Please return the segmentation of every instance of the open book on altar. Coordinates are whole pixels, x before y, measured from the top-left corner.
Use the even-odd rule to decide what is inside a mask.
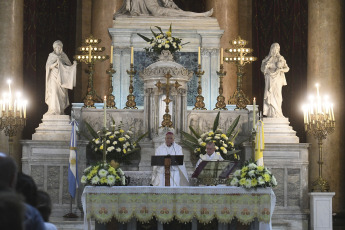
[[[195,170],[192,175],[192,178],[197,178],[199,184],[207,184],[212,185],[227,179],[231,173],[235,171],[237,167],[238,163],[238,162],[223,160],[225,161],[202,161]]]
[[[183,165],[183,161],[184,157],[183,155],[162,155],[158,156],[152,156],[151,159],[151,166],[165,166],[165,160],[166,158],[170,158],[171,162],[170,163],[171,166],[182,165]]]

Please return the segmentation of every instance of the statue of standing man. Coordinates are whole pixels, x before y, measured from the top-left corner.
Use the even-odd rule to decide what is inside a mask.
[[[69,106],[68,89],[72,90],[76,85],[76,60],[72,64],[65,53],[63,51],[63,43],[58,40],[53,43],[53,47],[54,51],[49,54],[46,64],[46,86],[45,101],[48,106],[48,110],[46,115],[63,115],[65,109]]]
[[[288,84],[286,83],[285,73],[289,71],[289,67],[287,65],[286,61],[283,56],[280,55],[280,47],[278,43],[272,43],[269,54],[262,62],[261,69],[262,73],[263,72],[265,79],[264,101],[263,106],[263,115],[272,118],[283,118],[282,107],[282,87]]]

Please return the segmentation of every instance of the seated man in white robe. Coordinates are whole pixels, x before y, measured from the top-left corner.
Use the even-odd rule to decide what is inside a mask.
[[[165,143],[159,146],[156,150],[155,154],[156,156],[169,155],[183,155],[182,151],[182,147],[174,142],[174,135],[172,132],[168,132],[166,135],[165,139]],[[170,186],[188,186],[189,184],[187,172],[184,164],[182,165],[174,166],[170,166]],[[165,177],[164,166],[153,166],[153,171],[151,183],[154,186],[165,186]]]
[[[216,149],[215,146],[214,142],[208,142],[206,145],[206,154],[200,155],[200,159],[198,161],[196,165],[196,169],[202,161],[222,161],[224,160],[220,154],[215,152]]]

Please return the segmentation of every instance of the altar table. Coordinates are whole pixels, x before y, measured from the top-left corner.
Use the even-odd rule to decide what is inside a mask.
[[[91,229],[91,217],[101,223],[107,223],[113,218],[120,222],[124,223],[128,222],[134,217],[141,222],[145,222],[154,217],[160,222],[166,223],[175,218],[181,222],[190,222],[195,218],[202,223],[207,223],[215,218],[221,223],[230,223],[235,216],[242,223],[247,224],[252,222],[256,217],[260,223],[258,229],[272,229],[271,224],[271,218],[274,210],[276,199],[274,194],[271,188],[247,189],[230,186],[167,187],[137,186],[118,186],[114,187],[92,186],[85,186],[82,196],[82,202],[84,214],[84,224],[85,229]]]

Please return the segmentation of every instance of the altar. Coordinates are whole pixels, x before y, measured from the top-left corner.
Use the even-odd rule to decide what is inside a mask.
[[[256,218],[260,221],[259,230],[272,229],[271,220],[276,201],[275,194],[271,188],[260,188],[253,190],[247,190],[243,188],[229,186],[185,187],[163,187],[141,186],[105,187],[100,187],[86,186],[82,196],[82,200],[84,215],[84,229],[91,229],[91,218],[101,223],[107,223],[113,218],[122,223],[127,223],[134,217],[137,221],[144,222],[148,221],[154,216],[158,221],[165,223],[169,222],[174,218],[183,223],[190,222],[195,218],[202,223],[209,223],[214,217],[220,223],[229,223],[235,218],[243,224],[247,224],[251,222]]]
[[[287,118],[273,119],[265,119],[265,146],[264,156],[265,166],[271,169],[279,182],[273,193],[271,189],[260,189],[250,192],[241,188],[223,187],[201,187],[155,188],[149,186],[152,173],[151,158],[158,146],[164,142],[165,130],[161,127],[164,112],[168,107],[176,143],[181,144],[187,171],[190,177],[195,168],[195,154],[182,144],[184,131],[190,133],[189,126],[201,134],[212,130],[214,121],[219,111],[215,110],[220,83],[218,74],[220,55],[220,45],[219,40],[223,32],[215,18],[192,19],[161,17],[163,18],[141,18],[129,16],[114,21],[113,28],[109,29],[114,49],[113,56],[113,67],[116,72],[112,76],[113,93],[117,108],[104,108],[104,103],[95,103],[95,108],[85,108],[83,103],[72,103],[71,119],[78,121],[78,133],[88,133],[86,122],[97,132],[105,126],[109,128],[115,125],[132,131],[134,140],[143,134],[149,133],[140,143],[141,149],[139,156],[128,165],[119,166],[132,179],[129,187],[86,187],[83,193],[83,185],[78,188],[76,197],[73,201],[75,213],[81,209],[81,195],[86,220],[93,218],[102,223],[109,221],[114,218],[121,222],[128,222],[133,215],[140,221],[145,221],[153,217],[162,222],[168,222],[173,218],[188,222],[195,216],[199,222],[204,223],[215,217],[220,223],[229,223],[234,217],[247,224],[257,218],[262,223],[271,223],[281,229],[304,229],[308,224],[308,201],[307,196],[308,180],[308,144],[300,143]],[[70,197],[68,193],[67,174],[69,154],[69,138],[70,130],[65,128],[69,126],[69,118],[58,122],[52,122],[45,116],[33,140],[23,141],[23,172],[31,175],[37,182],[39,188],[48,191],[54,204],[53,216],[62,216],[70,208]],[[244,109],[235,111],[235,105],[226,105],[226,110],[220,111],[218,128],[226,131],[237,117],[240,116],[237,126],[238,134],[233,144],[242,143],[240,156],[242,161],[252,158],[252,145],[249,140],[252,134],[253,120],[257,118],[258,106],[253,113],[253,105],[249,105]],[[164,31],[168,28],[172,23],[174,36],[182,38],[187,43],[179,54],[166,59],[150,60],[143,49],[148,44],[136,34],[151,35],[150,27],[156,25],[161,26]],[[87,148],[88,141],[79,134],[78,147],[78,172],[81,177],[86,166],[94,163],[88,156],[95,153]],[[200,69],[205,72],[201,79],[202,92],[206,110],[194,109],[198,85],[196,73],[198,69],[198,55],[201,59]],[[133,67],[135,71],[133,82],[135,101],[138,109],[125,109],[131,79],[126,70],[130,70],[132,62],[134,58]],[[158,82],[168,85],[168,72],[170,76],[171,87],[157,88]],[[170,94],[168,106],[163,101],[167,95],[168,90]],[[175,88],[171,85],[176,82],[181,86]],[[200,55],[197,48],[201,48]],[[133,46],[134,52],[130,54]]]

